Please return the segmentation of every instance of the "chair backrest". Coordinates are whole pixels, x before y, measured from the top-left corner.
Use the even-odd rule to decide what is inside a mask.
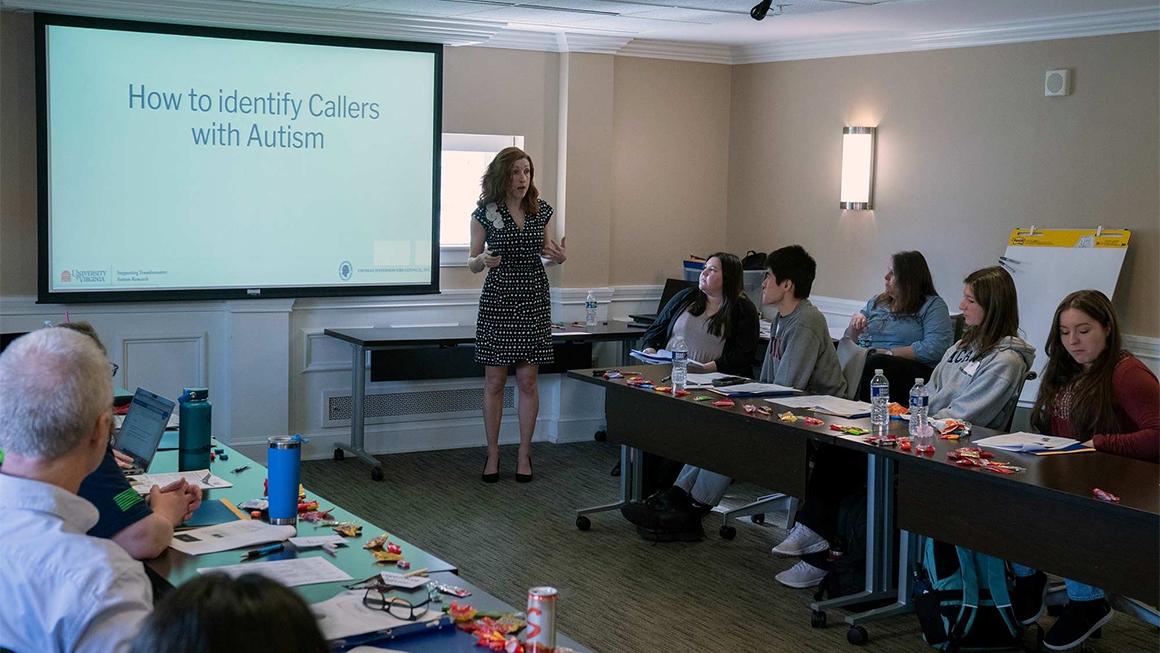
[[[697,282],[681,279],[667,278],[656,312],[659,314],[673,297],[679,292],[684,289],[697,286]]]
[[[964,315],[959,313],[950,316],[952,321],[953,329],[953,342],[957,342],[961,340],[966,327]]]
[[[1018,385],[1017,389],[1013,396],[1004,407],[1004,416],[1002,432],[1010,432],[1019,399],[1021,395],[1026,381],[1037,379],[1037,373],[1029,370]]]

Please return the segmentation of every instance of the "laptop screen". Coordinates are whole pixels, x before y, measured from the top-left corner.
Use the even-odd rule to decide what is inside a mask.
[[[116,440],[116,449],[132,457],[137,464],[145,468],[151,463],[171,414],[175,407],[175,403],[154,393],[138,388],[135,393]]]

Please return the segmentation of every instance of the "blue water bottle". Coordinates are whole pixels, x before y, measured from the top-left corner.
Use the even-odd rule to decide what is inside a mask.
[[[269,523],[279,525],[296,524],[298,513],[300,474],[301,446],[303,439],[298,435],[292,436],[275,436],[268,438],[268,454],[267,458],[268,478],[267,494]]]
[[[183,393],[179,400],[179,471],[187,471],[208,469],[210,464],[211,432],[211,419],[212,407],[208,399],[208,388],[183,388]]]

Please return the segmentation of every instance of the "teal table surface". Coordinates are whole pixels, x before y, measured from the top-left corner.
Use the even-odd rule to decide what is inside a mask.
[[[347,546],[339,548],[335,557],[318,548],[297,551],[287,542],[284,551],[258,559],[267,561],[316,556],[324,557],[358,581],[382,571],[400,572],[393,563],[377,564],[372,553],[362,547],[365,541],[384,533],[390,534],[390,541],[400,545],[404,559],[410,563],[412,571],[425,568],[432,572],[455,572],[456,566],[431,555],[414,545],[356,515],[335,506],[332,516],[337,521],[354,521],[364,526],[360,536],[346,539]],[[227,499],[236,505],[247,500],[263,498],[263,484],[266,478],[266,468],[225,445],[217,444],[229,454],[228,461],[216,460],[209,467],[214,474],[233,483],[233,487],[206,491],[203,500]],[[190,556],[170,548],[157,558],[146,562],[150,567],[175,587],[197,576],[199,568],[238,564],[242,552],[257,546],[199,556]],[[323,601],[343,591],[342,583],[335,582],[300,586],[295,588],[308,603]],[[177,467],[177,451],[159,451],[150,469],[152,473],[174,472]],[[333,529],[298,520],[297,536],[334,535]],[[306,488],[307,500],[317,500],[323,509],[333,507],[333,503]],[[231,470],[246,464],[250,465],[247,470],[234,474]]]

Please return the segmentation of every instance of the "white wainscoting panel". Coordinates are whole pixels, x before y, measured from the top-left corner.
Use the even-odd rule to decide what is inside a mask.
[[[122,361],[120,369],[121,381],[126,389],[145,388],[169,398],[175,398],[181,395],[184,387],[209,387],[208,372],[208,332],[199,333],[160,335],[137,335],[118,338]]]

